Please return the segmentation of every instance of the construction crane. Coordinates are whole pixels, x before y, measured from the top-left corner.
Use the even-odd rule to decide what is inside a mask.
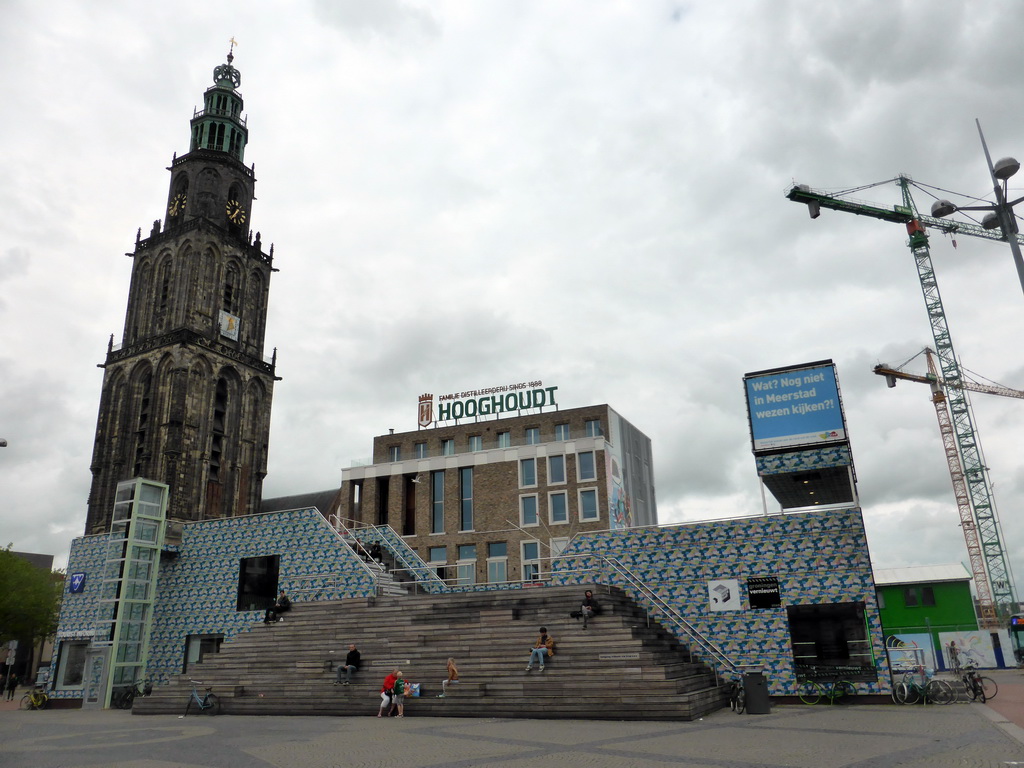
[[[787,199],[807,205],[811,218],[818,218],[822,208],[857,214],[905,225],[909,236],[908,245],[915,261],[940,370],[934,374],[943,381],[945,389],[944,398],[952,436],[958,456],[957,469],[963,476],[963,494],[969,505],[969,526],[962,525],[965,536],[975,531],[978,543],[977,564],[972,556],[976,586],[982,575],[991,588],[991,599],[982,607],[982,621],[987,627],[996,625],[999,605],[1012,612],[1016,602],[1014,586],[1002,540],[1001,532],[986,471],[982,460],[979,439],[973,423],[968,393],[953,346],[933,266],[925,227],[929,226],[953,235],[960,234],[1004,241],[1010,236],[1024,242],[1021,235],[1014,233],[1006,235],[990,227],[920,215],[910,192],[912,180],[903,174],[894,179],[848,191],[857,192],[872,186],[894,182],[901,188],[903,204],[887,208],[812,189],[796,183],[787,193]],[[967,507],[961,509],[962,520]]]
[[[970,495],[957,448],[956,438],[952,425],[944,388],[948,386],[973,391],[1024,399],[1024,391],[996,385],[984,384],[965,379],[954,383],[947,383],[938,374],[934,352],[928,347],[921,352],[926,355],[928,375],[921,375],[905,372],[903,368],[910,360],[896,368],[880,365],[875,366],[874,373],[884,376],[889,387],[895,387],[897,380],[906,380],[926,384],[930,386],[944,449],[975,584],[981,621],[984,628],[997,628],[1000,624],[998,607],[993,598],[993,592],[986,569],[986,558],[970,503]]]

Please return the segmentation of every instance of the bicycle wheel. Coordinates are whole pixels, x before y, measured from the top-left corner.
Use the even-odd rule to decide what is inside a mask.
[[[994,698],[998,692],[998,687],[995,681],[988,677],[980,677],[979,681],[983,689],[984,695],[983,702],[986,700],[990,700]]]
[[[893,686],[891,695],[894,703],[902,705],[907,703],[907,698],[909,693],[907,685],[900,681]]]
[[[743,714],[745,710],[745,689],[741,686],[736,693],[735,710],[737,714]]]
[[[816,682],[812,680],[806,680],[799,690],[799,697],[804,704],[811,705],[817,704],[824,694],[822,687]]]
[[[204,699],[204,704],[203,711],[209,715],[218,715],[220,712],[220,703],[218,697],[210,692]]]
[[[26,693],[22,698],[20,702],[20,709],[25,710],[29,710],[33,708],[32,699],[31,693]]]
[[[976,679],[965,675],[960,679],[963,685],[967,694],[972,701],[977,699],[980,693],[982,693],[981,688]]]
[[[855,692],[853,684],[848,681],[836,681],[829,692],[830,704],[838,702],[842,703],[846,699],[853,696]]]
[[[969,692],[972,700],[979,700],[983,703],[985,703],[987,699],[982,682],[979,678],[975,678],[970,681]]]
[[[955,693],[949,683],[943,680],[934,679],[929,682],[925,688],[925,701],[940,704],[950,704],[956,697]]]
[[[36,704],[36,708],[40,710],[44,709],[48,706],[49,700],[48,694],[41,692],[37,695]]]

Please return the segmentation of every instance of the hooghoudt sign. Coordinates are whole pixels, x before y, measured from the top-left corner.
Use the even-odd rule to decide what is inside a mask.
[[[425,393],[419,397],[418,424],[421,429],[435,423],[455,419],[489,416],[499,416],[506,413],[520,413],[525,410],[538,409],[548,406],[557,406],[556,397],[557,386],[544,387],[542,381],[532,381],[440,395],[435,406],[433,393]]]

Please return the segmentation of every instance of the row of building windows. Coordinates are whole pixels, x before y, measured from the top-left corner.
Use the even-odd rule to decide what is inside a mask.
[[[542,443],[540,427],[528,427],[524,431],[522,444],[534,445]],[[554,424],[554,441],[566,441],[572,439],[570,423]],[[603,435],[599,418],[584,422],[584,437],[598,437]],[[455,438],[440,439],[438,456],[455,455],[457,451]],[[510,448],[513,444],[512,431],[498,431],[493,448]],[[472,452],[485,450],[483,435],[468,435],[467,451]],[[420,441],[413,444],[413,458],[421,459],[431,456],[427,441]],[[401,445],[388,446],[388,461],[395,462],[402,460]]]
[[[430,533],[435,534],[445,533],[445,470],[435,470],[430,473]],[[474,467],[461,467],[459,471],[459,532],[474,531],[474,508],[473,501]],[[576,491],[580,522],[589,522],[598,520],[600,516],[597,488],[583,488]],[[569,522],[568,494],[564,490],[547,493],[547,517],[550,524],[563,524]],[[540,524],[540,508],[537,494],[520,496],[520,517],[522,526],[535,526]],[[594,452],[587,452],[592,462]]]
[[[547,493],[547,519],[550,524],[565,524],[569,522],[568,494],[564,491]],[[597,489],[578,489],[577,495],[579,518],[581,522],[592,522],[598,520],[600,516]],[[539,507],[539,498],[537,494],[520,496],[520,524],[524,527],[536,526],[541,524],[541,511]]]
[[[440,578],[460,586],[475,584],[478,550],[477,544],[465,544],[454,547],[457,560],[453,567],[448,564],[449,548],[445,545],[429,547],[427,561]],[[501,583],[509,580],[508,565],[508,542],[491,542],[481,546],[486,547],[487,583]],[[520,542],[521,581],[533,581],[540,577],[543,567],[540,540],[531,539]],[[568,538],[558,538],[550,540],[550,554],[557,554],[568,544]]]
[[[566,463],[566,456],[560,454],[546,457],[547,467],[547,485],[566,483],[567,478]],[[590,451],[576,453],[576,460],[577,480],[582,482],[596,480],[595,452]],[[519,480],[521,489],[538,486],[537,466],[538,458],[529,458],[520,460]]]
[[[925,607],[932,607],[936,606],[936,601],[933,587],[925,586],[923,587],[905,587],[903,590],[903,597],[904,607],[908,608]],[[878,603],[880,609],[886,609],[885,593],[881,590],[877,590],[876,595]]]

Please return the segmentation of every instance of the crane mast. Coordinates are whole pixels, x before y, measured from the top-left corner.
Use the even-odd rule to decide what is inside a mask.
[[[880,365],[875,367],[874,372],[885,377],[889,386],[895,386],[895,379],[901,379],[927,384],[930,388],[958,510],[975,586],[981,623],[983,628],[995,628],[999,626],[998,610],[994,599],[985,561],[985,555],[972,509],[971,498],[958,450],[957,441],[947,404],[947,398],[935,364],[934,355],[930,349],[926,351],[929,374],[925,377]]]
[[[941,373],[935,373],[946,383],[944,412],[950,421],[958,458],[957,471],[962,473],[968,501],[971,525],[962,525],[969,552],[973,545],[968,535],[975,532],[980,556],[975,573],[976,588],[980,589],[979,572],[987,570],[986,582],[992,589],[987,606],[982,605],[982,621],[987,627],[997,623],[997,606],[1011,611],[1016,601],[1011,573],[1001,539],[1001,532],[976,430],[974,426],[968,393],[951,338],[931,258],[924,222],[944,231],[1000,240],[1005,239],[1001,234],[972,225],[919,215],[909,189],[911,179],[901,175],[895,179],[902,192],[903,205],[889,208],[858,202],[810,189],[804,185],[794,185],[787,194],[788,199],[806,204],[812,218],[817,218],[823,208],[863,215],[906,225],[909,237],[908,244],[915,262]],[[965,511],[958,494],[958,507],[963,521]]]

